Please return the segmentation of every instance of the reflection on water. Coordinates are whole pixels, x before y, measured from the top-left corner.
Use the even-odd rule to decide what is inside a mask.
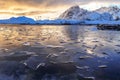
[[[71,42],[73,40],[74,41],[78,41],[79,37],[78,39],[79,35],[79,27],[77,26],[68,26],[70,27],[67,26],[65,27],[64,28],[64,29],[68,38],[70,38]]]
[[[56,44],[61,40],[63,39],[68,40],[66,39],[67,37],[63,34],[65,33],[63,28],[61,27],[49,26],[45,27],[47,26],[33,26],[35,27],[31,26],[18,26],[18,27],[10,25],[12,26],[9,26],[5,27],[3,26],[5,25],[1,26],[0,35],[1,44],[7,44],[8,42],[14,45],[18,44],[19,46],[21,43],[22,42],[42,42],[48,44],[48,43],[51,44]]]
[[[120,40],[119,33],[118,31],[101,31],[95,30],[97,31],[92,31],[92,28],[94,28],[94,26],[80,26],[76,25],[72,26],[31,26],[25,25],[27,26],[23,25],[24,26],[20,25],[8,25],[10,26],[6,25],[1,25],[0,28],[0,42],[1,44],[4,43],[11,42],[11,44],[18,44],[23,41],[26,42],[26,41],[35,42],[35,41],[44,43],[45,44],[49,44],[53,45],[56,44],[54,43],[59,44],[60,41],[78,41],[82,40],[87,44],[93,44],[89,41],[93,41],[93,42],[98,40],[99,41],[105,41],[110,40],[115,41]],[[0,45],[3,46],[4,46],[4,45]]]
[[[48,59],[49,61],[62,62],[70,61],[75,62],[78,67],[77,73],[79,73],[89,77],[89,76],[93,76],[98,80],[104,79],[105,80],[118,80],[120,79],[118,70],[120,66],[117,64],[120,64],[119,62],[120,58],[119,54],[120,52],[120,35],[119,37],[120,32],[118,31],[107,31],[97,30],[96,26],[70,25],[64,25],[60,26],[56,25],[43,25],[45,26],[39,25],[32,25],[34,26],[26,25],[0,25],[0,54],[5,56],[10,54],[11,56],[4,57],[0,57],[0,60],[15,60],[19,59],[20,62],[22,58],[23,59],[26,60],[26,58],[28,62],[32,60],[33,62],[37,59],[38,59],[35,65],[39,62],[44,61],[44,58],[52,57]],[[106,68],[103,66],[102,67],[99,65],[104,65],[108,68]],[[30,56],[32,55],[35,54],[35,56],[31,57]],[[22,51],[23,52],[18,52],[18,51]],[[12,53],[16,52],[15,53],[15,54]],[[111,71],[111,73],[108,72]],[[41,57],[42,54],[42,59]],[[33,65],[32,68],[34,67]]]

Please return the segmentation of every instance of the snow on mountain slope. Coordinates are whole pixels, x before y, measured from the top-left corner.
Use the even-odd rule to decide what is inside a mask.
[[[71,7],[64,12],[64,13],[60,15],[58,19],[52,20],[41,20],[35,21],[32,19],[24,16],[18,17],[13,17],[9,19],[1,20],[0,19],[0,24],[86,24],[84,23],[93,24],[97,24],[101,23],[100,24],[105,22],[106,25],[109,21],[111,24],[111,21],[116,21],[117,19],[117,25],[120,21],[120,9],[117,7],[103,7],[94,11],[90,11],[83,9],[78,6],[74,6],[72,7]],[[89,21],[91,22],[88,22]],[[114,23],[115,25],[115,22]]]
[[[109,13],[106,12],[101,14],[101,19],[103,20],[112,21],[113,20],[113,16]]]
[[[34,24],[35,22],[33,19],[23,16],[19,17],[13,17],[9,19],[1,20],[0,19],[0,23],[11,24]]]
[[[98,20],[102,17],[101,16],[99,13],[95,12],[90,12],[84,16],[87,17],[84,19],[89,20],[91,21],[92,20]]]
[[[114,14],[119,12],[120,10],[117,6],[112,6],[114,7],[102,7],[96,10],[95,11],[99,13],[103,13],[108,12],[111,14]]]
[[[79,6],[74,6],[65,11],[63,14],[60,15],[60,17],[59,17],[60,19],[77,19],[78,17],[77,16],[81,16],[79,17],[80,20],[80,17],[81,17],[87,13],[87,10],[85,10],[81,8]],[[81,19],[82,19],[82,18]]]
[[[91,22],[92,20],[95,21],[95,20],[103,20],[104,21],[104,20],[107,20],[110,21],[110,20],[113,20],[113,17],[112,14],[110,14],[109,12],[106,12],[106,11],[105,12],[103,8],[101,9],[101,11],[100,10],[96,10],[96,11],[87,11],[87,10],[83,9],[82,8],[79,8],[79,6],[74,6],[65,11],[64,13],[60,15],[60,17],[59,17],[60,19],[78,19],[78,20],[90,20]],[[100,12],[99,12],[100,11]]]
[[[111,15],[108,13],[102,13],[102,14],[95,12],[90,12],[84,16],[86,17],[85,20],[93,21],[98,20],[102,21],[107,20],[108,21],[113,20],[112,15]]]
[[[119,20],[120,18],[120,8],[116,7],[118,6],[114,6],[112,7],[103,7],[99,9],[95,10],[96,12],[101,13],[105,13],[106,12],[112,15],[114,20]]]

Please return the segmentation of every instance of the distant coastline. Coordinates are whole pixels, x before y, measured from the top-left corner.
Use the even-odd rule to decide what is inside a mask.
[[[19,25],[120,25],[120,21],[101,21],[97,20],[95,21],[81,20],[76,20],[70,19],[72,20],[68,19],[70,20],[61,19],[49,20],[41,20],[37,21],[33,20],[31,21],[27,19],[28,20],[18,21],[20,20],[16,18],[16,19],[15,23],[14,20],[8,19],[4,20],[0,20],[0,24],[6,24]]]

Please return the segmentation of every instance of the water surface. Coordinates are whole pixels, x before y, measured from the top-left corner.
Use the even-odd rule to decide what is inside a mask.
[[[0,25],[0,51],[1,59],[3,56],[7,56],[14,53],[15,52],[21,51],[25,51],[29,52],[36,53],[37,56],[41,56],[41,54],[46,54],[47,56],[52,55],[52,57],[50,61],[62,63],[65,62],[74,62],[77,67],[76,73],[80,74],[85,77],[95,77],[96,80],[120,80],[120,71],[119,73],[120,67],[120,31],[108,30],[98,30],[96,26],[76,25],[28,25]],[[22,58],[18,59],[21,60],[18,62],[24,61],[29,60],[29,56],[26,60],[26,57],[25,60],[20,59],[24,59],[22,55]],[[8,59],[12,61],[18,61],[16,57],[15,59]],[[5,58],[0,60],[2,61],[1,62],[5,61],[9,61]]]

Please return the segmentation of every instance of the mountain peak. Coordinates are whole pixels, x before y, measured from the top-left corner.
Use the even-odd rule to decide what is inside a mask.
[[[112,14],[116,13],[120,11],[120,8],[116,6],[113,6],[109,7],[102,7],[96,10],[96,12],[101,13],[110,12],[108,13]]]
[[[120,8],[117,6],[113,6],[109,7],[112,9],[116,9],[120,10]]]
[[[77,18],[73,15],[81,15],[83,13],[87,12],[87,10],[81,8],[77,5],[76,5],[74,6],[73,6],[68,9],[62,14],[58,17],[61,19],[75,19]],[[81,12],[81,13],[80,14],[80,12]]]
[[[9,19],[32,19],[25,16],[20,16],[18,17],[12,17]]]
[[[69,8],[70,9],[79,9],[81,8],[77,5],[75,5]]]
[[[0,20],[1,23],[8,23],[17,24],[30,23],[32,24],[36,22],[31,18],[24,16],[20,16],[18,17],[11,17],[10,19]]]
[[[108,13],[111,12],[113,12],[111,11],[116,12],[117,10],[120,11],[118,9],[120,8],[114,7],[109,8],[111,7],[103,7],[95,11],[88,11],[82,8],[81,8],[77,5],[75,6],[73,6],[68,9],[62,14],[61,14],[59,18],[62,19],[70,19],[85,20],[113,20],[112,14]]]

